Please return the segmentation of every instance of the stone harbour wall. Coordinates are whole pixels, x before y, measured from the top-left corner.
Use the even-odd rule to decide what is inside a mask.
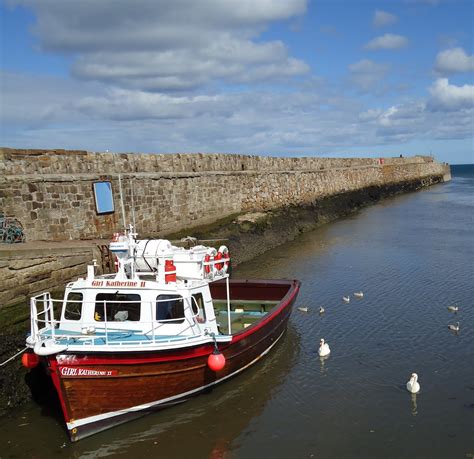
[[[126,221],[131,223],[133,206],[137,230],[141,235],[158,236],[214,222],[227,216],[244,212],[263,211],[293,206],[310,205],[323,198],[369,187],[440,177],[449,180],[449,166],[434,161],[432,157],[362,158],[287,158],[230,154],[122,154],[56,150],[25,150],[0,148],[0,214],[17,219],[22,224],[27,241],[56,241],[110,238],[113,232],[123,227],[120,191],[121,184]],[[97,215],[92,184],[99,181],[111,181],[115,210],[112,214]]]

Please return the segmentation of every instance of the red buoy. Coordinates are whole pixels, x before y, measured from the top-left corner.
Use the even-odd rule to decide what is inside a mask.
[[[215,352],[209,355],[208,360],[208,366],[211,370],[216,372],[221,370],[224,368],[226,359],[225,358],[223,354],[215,351]]]
[[[40,359],[38,355],[34,353],[30,352],[27,352],[22,355],[22,363],[25,368],[29,368],[30,369],[36,367],[39,363]]]

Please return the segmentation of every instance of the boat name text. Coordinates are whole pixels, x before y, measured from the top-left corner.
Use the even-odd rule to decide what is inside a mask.
[[[89,369],[70,367],[61,367],[60,370],[61,375],[66,377],[71,376],[79,377],[84,376],[114,376],[118,374],[118,370],[101,370]]]
[[[139,281],[141,282],[133,281],[123,281],[109,280],[105,281],[101,280],[95,280],[93,281],[92,282],[92,287],[145,287],[146,283],[145,281]]]

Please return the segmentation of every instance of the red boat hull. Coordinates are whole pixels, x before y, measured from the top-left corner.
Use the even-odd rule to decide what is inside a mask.
[[[59,396],[72,441],[80,439],[150,412],[182,401],[237,374],[258,360],[270,350],[284,333],[300,285],[299,281],[230,281],[231,296],[245,299],[278,300],[280,304],[260,321],[234,335],[231,342],[219,345],[219,350],[225,355],[226,363],[222,370],[215,372],[209,369],[206,361],[215,347],[211,344],[170,351],[151,351],[147,352],[63,354],[48,357],[48,363],[53,381]],[[217,282],[210,287],[214,299],[224,299],[226,294],[225,285]]]

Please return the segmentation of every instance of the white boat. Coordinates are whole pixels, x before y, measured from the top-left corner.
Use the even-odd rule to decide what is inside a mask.
[[[138,240],[131,226],[124,234],[115,234],[109,248],[117,257],[117,273],[96,276],[95,266],[88,266],[87,276],[67,284],[63,300],[54,300],[48,291],[31,299],[31,335],[26,339],[30,351],[23,355],[23,364],[30,369],[40,362],[46,366],[58,393],[70,437],[74,441],[160,408],[180,402],[241,372],[269,352],[283,335],[300,286],[297,280],[229,280],[230,253],[224,245],[217,249],[200,245],[187,249],[175,246],[166,240]]]

